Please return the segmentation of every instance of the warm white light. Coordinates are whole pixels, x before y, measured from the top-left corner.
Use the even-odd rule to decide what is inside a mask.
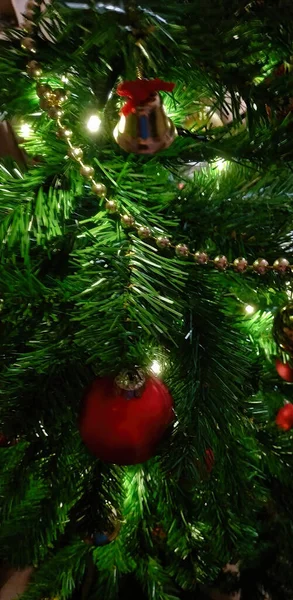
[[[158,375],[161,371],[161,365],[158,360],[153,360],[152,364],[151,365],[151,370],[154,374]]]
[[[61,80],[63,83],[68,84],[69,82],[69,80],[67,76],[66,75],[62,75]]]
[[[124,133],[126,124],[126,119],[125,115],[122,114],[118,123],[118,131],[122,134]]]
[[[32,130],[31,131],[31,127],[28,123],[24,123],[20,125],[20,135],[25,138],[26,138],[30,137]]]
[[[254,313],[256,309],[255,308],[255,307],[249,304],[248,303],[245,307],[245,309],[246,313],[250,315]]]
[[[94,133],[98,132],[99,129],[101,124],[101,120],[99,116],[97,115],[91,115],[87,122],[87,126],[88,130],[92,133]]]
[[[226,161],[223,159],[218,159],[215,163],[217,168],[220,172],[225,169],[227,165],[227,161]]]

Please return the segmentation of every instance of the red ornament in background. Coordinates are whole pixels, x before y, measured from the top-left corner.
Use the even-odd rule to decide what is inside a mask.
[[[214,465],[215,459],[213,450],[211,448],[207,448],[205,452],[205,463],[208,473],[211,473],[212,470]]]
[[[279,359],[277,358],[275,363],[276,369],[281,378],[288,382],[293,382],[293,368],[288,364],[290,363],[284,363]]]
[[[293,404],[291,403],[286,403],[278,412],[276,418],[276,424],[282,429],[286,431],[290,430],[293,426]]]
[[[5,448],[16,445],[20,440],[20,438],[16,437],[8,437],[2,433],[0,431],[0,447]]]
[[[4,434],[0,433],[0,447],[7,447],[9,442],[9,440]]]
[[[173,400],[166,386],[158,379],[152,376],[144,378],[140,370],[133,373],[124,372],[115,379],[108,377],[99,378],[94,381],[84,398],[79,427],[81,436],[86,446],[96,457],[108,462],[124,465],[141,463],[149,459],[155,454],[156,448],[168,427],[174,419]]]

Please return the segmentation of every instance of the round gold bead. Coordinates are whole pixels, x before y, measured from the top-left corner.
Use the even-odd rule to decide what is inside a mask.
[[[94,176],[94,168],[88,165],[82,165],[80,169],[80,174],[84,177],[88,179],[92,179]]]
[[[156,241],[157,246],[161,249],[165,249],[170,247],[171,243],[169,238],[165,236],[161,236],[157,238]]]
[[[60,138],[64,139],[68,139],[67,140],[71,138],[73,134],[72,130],[69,129],[65,127],[61,126],[58,130],[56,135]]]
[[[233,263],[235,271],[239,272],[243,272],[247,269],[248,263],[247,259],[243,257],[239,257],[235,259]]]
[[[273,263],[273,267],[277,272],[282,273],[288,272],[290,268],[290,264],[289,261],[285,258],[279,258]]]
[[[36,4],[34,0],[28,0],[28,2],[26,4],[26,10],[33,10],[36,6]]]
[[[176,255],[181,258],[185,258],[189,256],[189,250],[186,244],[178,244],[177,246],[176,244],[175,251]]]
[[[36,78],[40,77],[42,74],[42,69],[40,65],[37,61],[33,60],[29,62],[26,67],[27,68],[27,72],[31,77]]]
[[[63,116],[63,112],[60,108],[56,107],[52,106],[54,107],[49,108],[48,112],[48,116],[52,119],[56,120],[61,118]]]
[[[65,90],[62,88],[58,88],[54,90],[54,95],[56,99],[57,102],[61,104],[62,103],[67,99],[67,95],[66,90]]]
[[[33,53],[36,53],[36,47],[34,39],[30,37],[23,37],[21,41],[21,47],[25,50],[29,51]]]
[[[31,8],[29,8],[27,7],[24,13],[25,18],[27,18],[27,19],[32,21],[34,17],[34,10]]]
[[[218,270],[222,270],[223,271],[227,268],[228,262],[227,258],[223,255],[218,255],[220,256],[215,257],[214,261],[214,265]]]
[[[77,160],[81,160],[83,157],[83,150],[79,147],[71,147],[68,151],[68,155],[73,159]]]
[[[133,226],[135,222],[135,220],[133,216],[127,214],[123,214],[121,218],[121,222],[124,227],[129,228]]]
[[[101,183],[97,182],[93,182],[92,185],[92,192],[96,194],[101,197],[105,197],[107,192],[107,189],[105,185]]]
[[[197,251],[194,256],[195,261],[199,264],[207,264],[209,258],[207,253],[202,251]]]
[[[46,84],[37,84],[36,91],[39,98],[43,98],[52,94],[52,89],[50,85]]]
[[[151,235],[151,231],[149,227],[145,226],[140,226],[137,231],[138,235],[140,239],[146,239],[150,237]]]
[[[35,27],[35,23],[32,21],[26,18],[23,24],[23,29],[29,34],[31,34],[33,31]]]
[[[261,275],[265,274],[268,270],[269,264],[267,260],[262,258],[258,258],[258,259],[254,261],[253,266],[254,270],[259,274]]]
[[[45,111],[49,110],[50,107],[51,109],[51,104],[46,99],[43,98],[41,99],[39,104],[41,109]]]
[[[113,214],[117,212],[118,212],[118,208],[116,202],[113,200],[107,200],[105,206],[106,210],[111,213]]]

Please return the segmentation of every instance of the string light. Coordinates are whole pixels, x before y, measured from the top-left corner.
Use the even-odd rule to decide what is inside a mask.
[[[158,360],[153,360],[152,364],[151,365],[151,371],[156,375],[160,374],[162,367]]]
[[[87,126],[88,130],[92,133],[97,133],[99,130],[101,124],[101,120],[99,116],[95,114],[90,116],[87,122]]]
[[[254,313],[256,309],[255,307],[249,304],[248,304],[245,306],[245,310],[248,315],[250,315]]]
[[[32,132],[31,126],[27,123],[22,123],[20,126],[20,135],[25,138],[31,137],[30,136]]]
[[[215,164],[219,172],[220,172],[226,168],[227,166],[227,161],[226,161],[223,159],[217,159],[219,160],[215,161]]]

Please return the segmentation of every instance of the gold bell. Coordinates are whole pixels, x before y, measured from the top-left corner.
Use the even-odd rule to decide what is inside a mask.
[[[176,129],[173,123],[166,113],[159,93],[153,91],[146,100],[136,107],[126,116],[123,113],[113,133],[115,139],[119,146],[129,153],[144,154],[154,154],[169,147],[172,143],[177,135]]]

